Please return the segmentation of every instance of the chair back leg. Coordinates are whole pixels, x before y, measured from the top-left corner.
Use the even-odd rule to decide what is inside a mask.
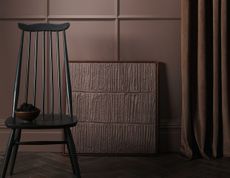
[[[14,142],[15,134],[16,130],[14,128],[11,132],[9,139],[8,146],[7,144],[6,152],[3,164],[3,166],[1,174],[1,178],[5,178],[7,170],[8,164],[11,156],[13,145],[14,147]]]

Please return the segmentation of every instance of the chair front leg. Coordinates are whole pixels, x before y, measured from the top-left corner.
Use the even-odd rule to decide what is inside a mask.
[[[79,167],[77,155],[75,146],[72,135],[70,128],[66,128],[64,129],[65,137],[67,142],[67,146],[69,153],[70,158],[73,170],[73,172],[76,176],[77,175],[78,178],[81,178],[80,168]]]
[[[67,143],[67,147],[69,155],[69,156],[71,163],[73,173],[75,176],[76,173],[74,165],[74,161],[71,154],[70,155],[71,152],[70,145],[67,133],[65,129],[64,130],[64,134],[65,140]]]
[[[14,128],[11,132],[8,143],[6,150],[5,156],[3,164],[3,166],[1,174],[1,178],[5,178],[5,177],[7,170],[8,164],[11,156],[12,150],[14,144],[15,134],[16,130]]]
[[[19,145],[18,144],[14,144],[12,152],[11,160],[10,165],[10,175],[14,174],[13,173],[16,159]],[[17,129],[15,135],[15,142],[20,142],[21,136],[21,129]]]

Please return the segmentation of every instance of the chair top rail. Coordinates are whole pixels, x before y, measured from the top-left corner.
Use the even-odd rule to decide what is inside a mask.
[[[58,32],[59,31],[63,31],[69,28],[70,24],[69,23],[55,24],[42,23],[32,24],[28,24],[18,23],[18,26],[21,30],[26,31],[32,32],[45,31],[54,31]]]

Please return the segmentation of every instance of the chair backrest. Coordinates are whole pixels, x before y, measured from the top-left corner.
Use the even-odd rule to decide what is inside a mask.
[[[21,31],[21,38],[16,71],[16,76],[14,86],[12,116],[15,119],[15,111],[18,107],[20,103],[29,103],[41,109],[41,114],[47,113],[52,114],[56,113],[63,114],[66,102],[68,106],[68,112],[71,117],[73,116],[72,103],[72,98],[70,76],[67,47],[66,32],[70,25],[69,23],[57,24],[49,24],[45,23],[35,24],[30,24],[30,25],[19,23],[18,26]],[[60,42],[62,39],[63,43]]]

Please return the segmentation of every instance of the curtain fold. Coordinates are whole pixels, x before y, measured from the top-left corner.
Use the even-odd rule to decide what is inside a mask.
[[[230,102],[230,79],[229,32],[229,26],[230,20],[229,18],[230,4],[229,0],[182,0],[182,9],[181,13],[182,17],[181,23],[182,27],[181,38],[181,52],[182,90],[182,121],[181,144],[181,151],[190,158],[199,157],[209,158],[212,157],[230,156]]]

